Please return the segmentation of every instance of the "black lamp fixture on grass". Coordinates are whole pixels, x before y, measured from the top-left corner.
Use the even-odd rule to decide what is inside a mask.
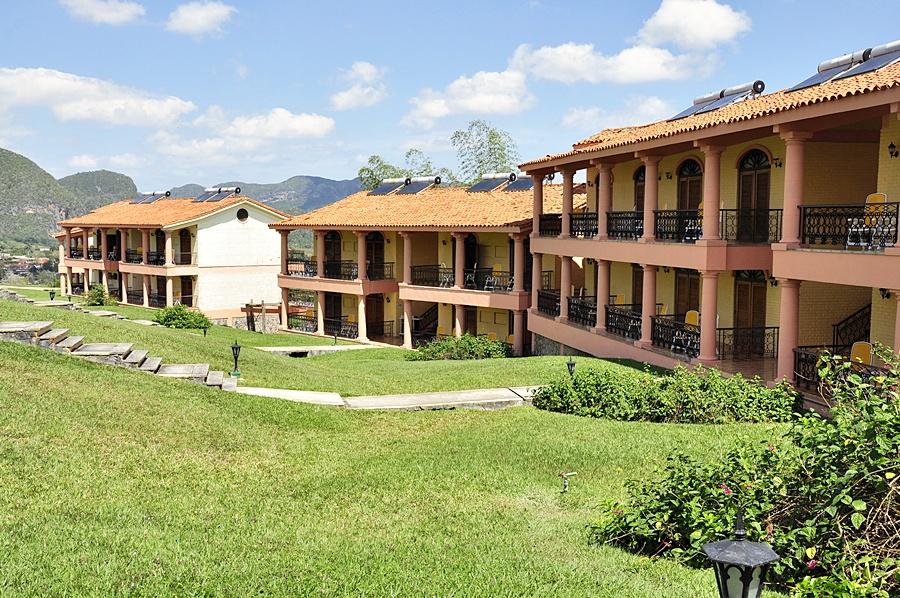
[[[771,564],[780,558],[768,544],[747,541],[743,518],[743,507],[737,513],[733,540],[726,540],[705,544],[702,549],[713,564],[720,598],[757,598],[761,595],[766,575]]]
[[[208,328],[210,327],[206,326],[203,326],[202,329],[204,338],[205,337],[207,336]]]
[[[575,372],[576,363],[573,357],[570,356],[566,364],[570,377],[573,377]]]
[[[54,301],[56,296],[56,291],[54,290],[50,290],[49,293],[50,301]]]
[[[231,373],[231,377],[240,377],[240,372],[238,368],[238,363],[239,355],[241,350],[241,346],[235,341],[231,347],[234,360],[234,369]]]

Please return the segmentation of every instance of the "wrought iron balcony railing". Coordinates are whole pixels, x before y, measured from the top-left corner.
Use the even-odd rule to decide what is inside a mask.
[[[136,250],[130,249],[126,249],[126,263],[137,264],[142,263],[142,253]]]
[[[816,245],[841,246],[845,249],[852,247],[859,247],[866,250],[879,250],[896,245],[898,232],[898,210],[900,203],[829,205],[818,206],[806,205],[800,207],[801,242],[806,245]]]
[[[163,294],[149,294],[149,306],[159,308],[166,307],[166,296]]]
[[[308,259],[303,259],[297,258],[293,259],[289,258],[287,262],[287,273],[292,276],[308,278],[315,277],[317,274],[317,264],[316,260]]]
[[[717,345],[719,359],[734,358],[776,357],[777,355],[779,327],[736,327],[734,328],[717,328]]]
[[[70,257],[74,259],[83,259],[84,255],[83,251],[79,248],[71,248],[70,251]]]
[[[173,260],[176,265],[196,265],[196,252],[184,252],[178,251],[173,253]]]
[[[197,298],[196,295],[184,295],[184,294],[179,297],[174,298],[174,304],[180,304],[187,307],[193,307],[195,304]]]
[[[658,210],[654,212],[655,218],[655,239],[691,243],[699,239],[702,234],[702,219],[698,210]]]
[[[568,320],[573,323],[588,327],[592,327],[596,326],[597,316],[597,305],[595,297],[568,297]]]
[[[846,358],[848,352],[846,347],[825,345],[817,346],[801,346],[794,349],[794,363],[795,383],[798,388],[821,393],[824,389],[820,388],[822,381],[819,375],[819,370],[818,366],[820,358],[827,352],[833,355],[840,355]],[[864,380],[877,376],[885,375],[886,371],[882,367],[855,362],[851,362],[850,373],[857,374]]]
[[[289,289],[288,302],[289,306],[309,309],[313,309],[316,307],[317,299],[316,293],[312,291],[296,289]]]
[[[562,214],[543,214],[540,216],[539,227],[539,235],[545,237],[550,237],[559,236],[562,231]]]
[[[87,259],[92,260],[102,260],[102,254],[100,249],[96,247],[89,247],[87,250]]]
[[[584,213],[572,213],[570,222],[571,236],[581,238],[591,238],[597,235],[598,231],[598,216],[596,212],[588,212]]]
[[[452,287],[455,281],[454,272],[452,268],[436,265],[421,265],[419,266],[412,266],[412,284],[418,286],[426,286],[446,288]]]
[[[643,213],[636,211],[607,212],[607,234],[609,238],[623,240],[638,240],[643,234],[644,230]]]
[[[367,322],[367,335],[381,337],[394,337],[394,325],[396,323],[392,320],[387,321],[381,321]]]
[[[552,316],[559,316],[560,312],[560,292],[557,290],[538,290],[538,304],[537,306],[538,312]]]
[[[340,318],[325,318],[324,322],[325,330],[325,334],[329,336],[336,336],[344,338],[358,338],[358,324],[355,322],[351,322],[345,317]]]
[[[119,261],[120,257],[120,255],[118,249],[112,249],[107,252],[106,260],[110,261]]]
[[[143,305],[143,290],[132,290],[130,289],[126,291],[126,298],[128,303],[134,305]]]
[[[345,260],[341,261],[325,261],[325,278],[348,280],[353,280],[358,278],[358,265],[356,261]]]
[[[395,278],[394,269],[394,262],[384,262],[382,263],[371,263],[367,264],[367,278],[370,280],[391,280]]]
[[[148,252],[148,258],[147,263],[150,265],[161,266],[165,264],[165,256],[164,252],[150,251],[152,252]]]
[[[627,305],[605,305],[605,324],[608,333],[634,340],[639,340],[641,336],[642,318],[640,304],[631,304]]]
[[[305,315],[296,314],[288,316],[288,325],[289,329],[303,332],[312,333],[318,332],[317,331],[318,324],[316,315]]]
[[[722,239],[742,243],[775,243],[781,238],[782,220],[783,209],[721,209],[720,214],[720,235]]]
[[[690,357],[695,357],[699,356],[700,334],[700,327],[684,323],[684,315],[658,315],[652,317],[651,340],[653,345],[677,353],[682,353]]]

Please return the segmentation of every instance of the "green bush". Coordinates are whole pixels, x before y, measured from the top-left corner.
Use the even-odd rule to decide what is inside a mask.
[[[790,421],[798,398],[796,393],[785,383],[769,388],[757,380],[749,380],[739,375],[724,377],[716,370],[699,367],[692,370],[677,365],[671,375],[655,376],[647,372],[612,370],[584,370],[576,372],[574,377],[562,377],[541,388],[534,397],[533,405],[546,410],[585,416],[634,421],[704,423]]]
[[[750,540],[769,542],[782,558],[773,567],[773,581],[797,596],[900,596],[900,524],[900,372],[891,357],[883,375],[874,376],[839,358],[827,358],[820,363],[820,375],[834,404],[831,420],[812,413],[798,418],[787,432],[771,443],[756,445],[740,443],[715,463],[705,465],[680,453],[672,456],[653,481],[629,484],[628,500],[605,504],[600,518],[590,527],[594,542],[617,545],[647,555],[667,555],[697,566],[708,565],[701,545],[728,537],[738,508],[746,508],[745,519]]]
[[[499,341],[493,340],[483,336],[474,336],[467,333],[459,337],[442,337],[425,344],[406,354],[406,360],[463,360],[497,358],[507,357],[512,354],[509,346]]]
[[[154,317],[155,321],[164,326],[172,328],[187,329],[198,329],[207,328],[211,326],[209,319],[199,311],[192,311],[183,305],[179,304],[174,306],[164,308],[158,311]]]
[[[92,285],[85,295],[85,305],[90,306],[113,306],[117,305],[117,301],[110,295],[109,295],[101,285]]]

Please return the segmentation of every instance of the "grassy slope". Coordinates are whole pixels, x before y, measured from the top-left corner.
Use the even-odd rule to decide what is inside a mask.
[[[253,397],[217,393],[208,389],[81,361],[32,348],[0,342],[0,571],[0,593],[104,595],[465,595],[713,597],[712,573],[587,545],[585,528],[601,499],[622,497],[624,477],[644,476],[676,447],[712,459],[738,436],[770,437],[771,427],[743,425],[710,427],[620,423],[552,414],[528,408],[491,412],[366,413],[314,407]],[[557,472],[577,470],[570,494],[560,495]]]
[[[0,320],[53,320],[56,326],[71,328],[71,334],[84,335],[87,341],[131,342],[170,363],[210,363],[214,369],[230,371],[233,365],[230,346],[235,339],[244,347],[240,359],[243,385],[337,392],[345,396],[405,393],[541,384],[553,375],[565,371],[565,357],[542,357],[472,361],[407,362],[402,349],[368,349],[302,359],[292,359],[252,349],[251,345],[307,344],[309,338],[330,343],[327,339],[289,335],[264,335],[235,330],[227,327],[213,327],[205,339],[200,332],[140,326],[133,323],[96,317],[77,312],[36,307],[27,304],[0,300]],[[623,367],[598,360],[580,359],[580,367]]]

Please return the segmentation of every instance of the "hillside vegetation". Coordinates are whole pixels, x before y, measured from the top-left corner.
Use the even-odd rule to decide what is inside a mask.
[[[71,191],[76,197],[83,201],[87,209],[94,209],[98,206],[136,196],[138,190],[133,180],[126,175],[106,170],[76,173],[59,179],[60,184]]]
[[[333,180],[320,177],[299,175],[278,183],[264,184],[231,181],[214,184],[208,187],[240,187],[242,194],[270,205],[275,208],[291,214],[311,211],[356,192],[362,188],[359,179],[345,180]],[[173,196],[194,196],[203,191],[204,185],[190,184],[172,189]]]

